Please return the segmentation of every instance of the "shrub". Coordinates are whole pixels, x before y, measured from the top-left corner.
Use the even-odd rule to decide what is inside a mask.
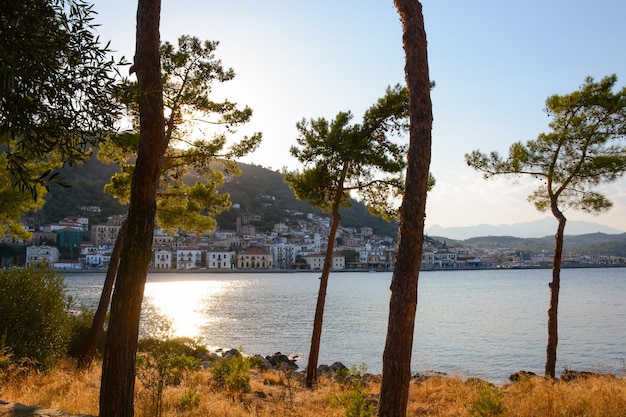
[[[497,387],[493,387],[488,384],[483,384],[480,389],[479,398],[471,404],[470,410],[473,417],[501,417],[506,416],[506,410],[503,403],[504,394],[499,391]]]
[[[246,392],[250,391],[250,376],[248,372],[250,365],[249,360],[239,353],[230,358],[220,360],[212,369],[213,378],[224,385],[227,391],[233,394],[234,397]]]
[[[334,401],[345,408],[345,417],[373,417],[375,412],[374,408],[367,400],[367,395],[368,391],[365,387],[363,378],[367,370],[365,364],[361,364],[359,367],[353,366],[350,368],[341,368],[336,371],[336,380],[342,384],[350,387],[350,389],[335,397]]]
[[[0,270],[0,273],[0,328],[0,335],[4,344],[11,352],[14,359],[19,360],[26,358],[34,362],[39,369],[48,369],[53,365],[65,354],[70,335],[69,323],[67,310],[71,301],[66,295],[63,277],[59,274],[50,270],[18,269]]]
[[[81,355],[90,333],[95,313],[95,310],[89,309],[85,307],[81,307],[75,314],[70,314],[69,317],[70,339],[67,351],[68,355],[73,358],[77,358]],[[97,349],[99,353],[103,351],[106,332],[103,331],[100,338]]]
[[[201,398],[201,394],[194,388],[188,388],[181,397],[178,402],[178,406],[179,410],[184,411],[189,411],[197,408],[200,406]]]
[[[152,405],[154,409],[154,415],[158,417],[162,414],[163,396],[166,387],[180,385],[185,374],[189,372],[199,370],[201,366],[201,359],[197,357],[199,352],[206,352],[205,348],[189,338],[177,338],[162,340],[151,339],[141,339],[138,344],[137,371],[137,376],[152,396]]]

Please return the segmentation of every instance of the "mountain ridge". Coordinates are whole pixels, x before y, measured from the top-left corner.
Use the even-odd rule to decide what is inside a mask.
[[[487,224],[481,224],[473,226],[446,227],[434,225],[426,229],[425,233],[430,236],[444,236],[449,239],[462,240],[469,239],[474,237],[493,236],[510,236],[520,238],[542,238],[548,236],[552,236],[556,233],[557,223],[555,219],[549,216],[542,219],[532,221],[509,224],[501,224],[496,226]],[[583,221],[567,221],[565,231],[565,235],[582,235],[596,233],[614,234],[618,235],[626,232],[614,228],[593,222]]]

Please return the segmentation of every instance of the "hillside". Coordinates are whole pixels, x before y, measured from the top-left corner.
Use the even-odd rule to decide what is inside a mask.
[[[287,210],[298,212],[305,216],[309,213],[321,215],[321,210],[314,208],[306,201],[296,199],[292,191],[284,180],[280,172],[274,171],[255,165],[240,164],[241,176],[235,178],[221,187],[222,191],[230,194],[233,205],[239,205],[240,209],[233,209],[217,217],[220,227],[234,229],[236,218],[240,213],[261,214],[261,221],[253,223],[262,230],[271,230],[274,224],[281,222],[289,223],[295,217],[288,214]],[[352,199],[352,208],[341,210],[341,226],[359,228],[363,226],[371,226],[375,234],[397,238],[397,224],[388,222],[369,213],[364,205]]]
[[[297,200],[288,185],[283,180],[282,174],[256,165],[240,164],[242,174],[222,186],[220,191],[230,194],[233,205],[239,205],[239,209],[233,208],[217,217],[219,227],[223,229],[235,229],[236,219],[240,214],[251,214],[260,216],[261,220],[253,224],[261,231],[270,231],[275,223],[289,222],[291,218],[285,210],[291,210],[305,214],[311,213],[322,214],[320,210],[312,207],[308,202]],[[99,206],[103,209],[101,215],[91,219],[93,224],[105,221],[107,216],[126,212],[127,208],[103,191],[103,187],[118,168],[103,164],[93,156],[85,165],[65,168],[63,172],[72,186],[68,188],[52,185],[43,210],[29,216],[34,222],[41,223],[57,222],[67,216],[80,215],[80,206]],[[342,211],[342,226],[359,228],[363,226],[371,226],[376,234],[395,238],[397,234],[397,225],[371,215],[363,204],[352,200],[352,209]]]
[[[547,236],[540,238],[521,238],[510,236],[489,236],[475,237],[463,240],[457,240],[440,237],[430,236],[434,241],[445,242],[447,246],[456,246],[473,247],[485,249],[490,248],[507,248],[522,252],[530,252],[537,253],[542,251],[551,254],[554,248],[555,241],[553,236]],[[591,255],[600,255],[619,256],[626,257],[626,233],[618,234],[592,233],[591,234],[571,235],[564,236],[564,253],[585,253]]]
[[[80,215],[80,206],[99,206],[102,211],[100,215],[90,218],[91,224],[97,224],[106,221],[107,217],[114,214],[126,213],[127,207],[121,204],[114,198],[103,191],[104,185],[108,183],[113,174],[118,171],[118,166],[102,164],[93,156],[84,164],[72,167],[66,167],[61,171],[72,187],[67,188],[52,184],[48,193],[45,198],[46,202],[42,210],[28,215],[33,221],[41,224],[57,222],[67,216]]]

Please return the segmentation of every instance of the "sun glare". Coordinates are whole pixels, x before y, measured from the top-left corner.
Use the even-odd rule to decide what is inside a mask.
[[[227,281],[184,281],[177,281],[147,282],[145,289],[145,299],[157,309],[158,313],[168,318],[171,322],[174,335],[178,337],[188,337],[195,338],[206,321],[210,321],[211,317],[203,317],[201,311],[203,303],[220,295],[229,285]]]

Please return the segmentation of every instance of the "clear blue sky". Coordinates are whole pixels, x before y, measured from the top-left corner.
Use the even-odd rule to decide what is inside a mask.
[[[536,184],[524,180],[515,185],[506,179],[483,181],[482,176],[465,165],[464,154],[476,149],[506,153],[511,142],[535,139],[539,133],[548,131],[549,120],[543,110],[546,97],[555,94],[565,94],[576,90],[588,75],[597,79],[616,73],[619,87],[626,85],[626,24],[626,2],[615,0],[564,0],[511,2],[505,1],[423,0],[431,79],[437,83],[432,93],[434,120],[431,170],[438,183],[428,198],[426,227],[513,224],[545,217],[551,214],[538,212],[525,200]],[[219,94],[254,109],[253,121],[240,133],[264,132],[262,147],[243,161],[275,169],[299,167],[289,153],[297,135],[295,123],[303,118],[322,117],[332,118],[337,112],[351,110],[358,122],[364,111],[384,94],[386,86],[404,82],[404,59],[399,18],[391,0],[322,0],[305,2],[297,0],[233,0],[213,2],[195,0],[163,1],[161,19],[161,40],[174,43],[183,34],[220,42],[216,56],[237,73],[236,78],[219,89]],[[130,59],[134,53],[136,2],[125,0],[94,0],[102,41],[111,40],[111,47]],[[611,212],[597,216],[566,211],[567,219],[593,221],[626,231],[626,179],[600,189],[608,194],[615,204]]]

